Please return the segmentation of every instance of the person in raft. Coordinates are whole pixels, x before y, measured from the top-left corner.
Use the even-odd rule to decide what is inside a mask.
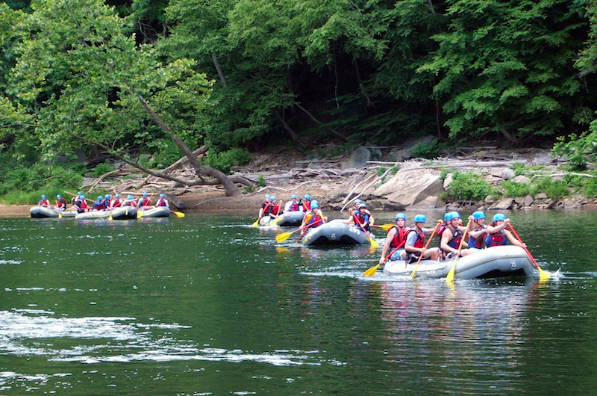
[[[312,203],[310,194],[305,194],[304,197],[305,201],[304,202],[300,201],[299,203],[302,207],[303,212],[307,212],[311,210],[312,206]]]
[[[446,259],[454,257],[457,253],[462,241],[462,242],[462,246],[468,246],[462,239],[463,235],[466,231],[466,227],[461,226],[461,215],[457,212],[451,212],[445,217],[446,221],[446,226],[441,233],[440,246],[441,258]],[[473,250],[463,249],[460,252],[460,256],[463,257],[473,253]]]
[[[469,250],[480,250],[485,248],[485,239],[487,235],[488,226],[484,224],[486,216],[483,211],[476,211],[469,217],[470,223],[468,234],[469,235],[468,246]]]
[[[286,203],[284,208],[284,212],[293,212],[300,211],[301,209],[299,203],[295,194],[291,195],[291,200]]]
[[[94,203],[92,208],[94,209],[92,210],[103,210],[106,208],[105,203],[103,196],[98,196],[97,200]]]
[[[348,221],[345,221],[345,223],[351,225],[355,225],[360,231],[370,232],[370,226],[372,223],[372,217],[370,213],[367,209],[366,203],[359,203],[358,211],[354,211]]]
[[[57,196],[55,208],[58,211],[64,211],[66,210],[66,206],[67,204],[65,199],[59,194]]]
[[[75,197],[74,195],[71,200],[71,206],[75,206],[74,205],[77,200],[80,200],[80,198],[83,194],[80,190]]]
[[[488,228],[487,235],[485,239],[485,246],[489,248],[496,246],[501,246],[506,245],[509,240],[511,244],[522,247],[526,247],[526,245],[517,240],[510,231],[505,228],[510,222],[510,219],[503,214],[499,213],[494,215],[492,224]]]
[[[116,208],[122,206],[122,202],[119,194],[115,194],[114,198],[109,202],[108,207],[110,209]]]
[[[75,198],[77,198],[72,206],[75,211],[76,209],[78,213],[82,213],[91,209],[89,207],[87,204],[85,195],[80,194]]]
[[[126,206],[137,207],[137,202],[133,197],[133,196],[129,194],[122,204],[122,206]]]
[[[419,259],[424,260],[438,260],[440,255],[440,250],[438,247],[426,249],[425,246],[425,235],[430,232],[432,232],[432,230],[424,228],[426,221],[426,216],[419,214],[414,217],[415,228],[410,230],[407,236],[405,245],[406,259],[406,263],[410,263],[417,262]]]
[[[164,194],[163,193],[159,195],[159,198],[156,204],[156,207],[165,207],[169,208],[169,203]]]
[[[404,213],[398,213],[395,217],[396,225],[388,230],[388,231],[385,243],[383,247],[379,263],[381,265],[383,264],[387,255],[392,252],[398,247],[401,246],[401,248],[395,251],[389,259],[391,261],[402,260],[406,260],[406,254],[404,248],[404,242],[406,239],[409,229],[405,226],[407,218]]]
[[[270,200],[270,196],[266,194],[265,197],[265,201],[261,203],[258,218],[259,221],[263,216],[269,215],[270,207],[272,205]]]
[[[264,212],[265,214],[270,216],[270,218],[277,218],[280,214],[281,216],[282,212],[281,208],[282,202],[277,202],[276,197],[274,196],[270,196],[270,204],[268,212]]]
[[[143,207],[148,207],[153,206],[151,200],[151,198],[147,192],[144,192],[142,197],[139,199],[138,203],[138,207],[141,209],[145,208]]]
[[[313,200],[310,204],[311,204],[311,210],[306,213],[301,226],[301,235],[298,240],[302,239],[302,238],[310,228],[316,228],[323,224],[327,222],[327,218],[324,217],[317,200]]]
[[[47,198],[46,195],[42,195],[40,200],[38,204],[38,206],[44,207],[48,207],[48,209],[51,205],[50,206],[50,202]]]

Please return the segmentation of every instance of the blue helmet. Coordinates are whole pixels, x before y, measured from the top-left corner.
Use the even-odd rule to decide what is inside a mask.
[[[425,223],[426,221],[426,217],[424,215],[420,214],[419,214],[415,216],[414,221],[416,223],[421,223],[419,222]]]
[[[120,196],[121,195],[117,194],[116,193],[115,198],[120,198]]]
[[[80,195],[82,196],[79,198],[84,199],[86,198],[85,195]]]
[[[485,213],[482,211],[477,211],[472,214],[474,220],[476,220],[485,219],[486,217]]]
[[[266,200],[267,200],[271,197],[267,194],[264,196]]]
[[[46,195],[42,195],[41,198],[44,199],[46,198]]]
[[[110,194],[106,194],[105,197],[107,199],[111,197],[111,195]]]
[[[127,199],[130,200],[134,199],[133,198],[133,196],[132,195],[128,195]]]
[[[57,198],[61,198],[63,197],[59,194],[58,193]]]
[[[506,220],[506,216],[503,214],[499,213],[495,215],[494,214],[493,221],[504,221]]]
[[[159,195],[161,198],[165,198],[165,193],[164,195],[163,193]]]
[[[77,194],[77,195],[81,196],[83,194],[80,190]]]
[[[297,197],[294,193],[291,197],[291,199],[296,199]]]
[[[354,202],[356,206],[357,205],[361,203],[362,203],[364,202],[360,199],[356,199]]]
[[[360,203],[358,207],[359,209],[363,208],[367,208],[367,205],[364,203]]]
[[[276,199],[276,197],[274,196],[270,196],[270,200],[273,201],[277,200]]]
[[[98,196],[97,198],[98,200],[102,200],[103,198],[103,196]]]
[[[308,194],[307,194],[303,197],[307,200],[311,200],[311,196]]]
[[[406,221],[407,219],[405,214],[403,213],[400,213],[396,214],[395,218],[396,222],[397,220],[402,219]]]
[[[311,204],[311,208],[319,208],[319,204],[317,200],[313,200]]]
[[[444,216],[444,221],[447,222],[453,219],[453,212],[447,212]]]
[[[459,218],[461,218],[460,214],[458,212],[454,211],[455,212],[451,212],[452,216],[452,219]]]
[[[148,194],[149,193],[145,192],[143,194],[144,197],[148,196]]]

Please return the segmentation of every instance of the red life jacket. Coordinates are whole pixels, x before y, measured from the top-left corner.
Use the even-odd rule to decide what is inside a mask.
[[[263,202],[261,205],[262,210],[263,208],[262,216],[264,216],[268,215],[271,211],[271,202]]]
[[[46,198],[39,201],[39,206],[45,206],[43,207],[50,206],[50,203],[48,199]]]
[[[507,238],[503,229],[501,231],[491,234],[488,235],[485,239],[485,243],[487,247],[501,246],[507,244]]]
[[[487,236],[487,235],[486,231],[476,238],[470,237],[468,243],[469,247],[473,247],[475,248],[482,249],[484,246],[484,241]],[[485,224],[484,226],[483,224],[482,229],[486,229],[486,228]],[[477,231],[479,230],[474,230]]]
[[[140,207],[149,206],[151,205],[151,200],[148,198],[143,198],[139,203],[139,205]]]
[[[294,202],[290,205],[289,210],[290,211],[299,211],[299,207],[298,202]]]
[[[449,229],[452,233],[452,237],[450,241],[448,243],[449,246],[453,248],[458,249],[460,246],[462,238],[462,234],[458,228],[454,229],[456,230]]]
[[[310,211],[311,209],[311,201],[305,201],[303,204],[304,211]]]
[[[66,208],[66,200],[63,198],[61,198],[56,201],[57,205],[55,205],[59,208]]]
[[[271,212],[274,215],[278,215],[280,211],[280,206],[278,204],[274,204],[272,207]]]
[[[117,207],[121,207],[122,203],[120,199],[113,199],[111,203],[111,207],[115,208]]]
[[[388,231],[388,235],[392,229],[396,229],[396,232],[393,238],[391,243],[390,248],[393,249],[401,245],[403,241],[405,241],[406,237],[410,230],[408,228],[404,227],[400,228],[396,226],[395,226],[389,229]]]
[[[308,224],[308,228],[315,228],[321,225],[323,220],[320,214],[318,213],[314,213],[314,212],[310,214],[310,217],[307,223]]]
[[[416,232],[416,229],[413,229],[409,231],[409,233],[414,232],[417,234],[417,239],[415,242],[414,247],[417,248],[424,248],[425,246],[425,233],[422,231],[419,233]]]
[[[166,200],[164,198],[160,198],[157,203],[156,206],[163,207],[167,206],[166,205]]]

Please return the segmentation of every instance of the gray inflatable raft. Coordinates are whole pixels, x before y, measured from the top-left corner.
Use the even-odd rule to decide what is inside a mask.
[[[129,206],[125,206],[123,207],[114,208],[111,212],[110,210],[100,211],[95,210],[88,212],[81,213],[77,214],[75,218],[78,220],[87,219],[89,220],[94,219],[110,219],[110,213],[112,213],[112,219],[115,220],[137,219],[137,208]]]
[[[269,216],[265,216],[260,219],[260,225],[267,226],[300,226],[304,217],[305,213],[300,211],[295,211],[291,212],[286,212],[281,215],[277,218],[272,218]]]
[[[155,217],[170,217],[170,209],[167,207],[161,206],[157,206],[159,207],[149,208],[143,208],[138,210],[138,218]]]
[[[30,218],[59,218],[58,212],[54,209],[47,207],[38,206],[34,206],[30,208]],[[75,218],[77,211],[61,211],[61,218]]]
[[[520,276],[533,276],[534,267],[523,248],[516,246],[499,246],[481,250],[470,255],[458,259],[455,270],[455,279],[494,278]],[[442,278],[447,276],[454,264],[454,260],[442,261],[422,260],[417,268],[416,277]],[[408,265],[402,260],[387,261],[382,272],[387,275],[410,276],[416,266],[416,262]]]
[[[369,244],[367,236],[364,232],[353,226],[345,224],[343,220],[334,220],[313,229],[310,229],[302,240],[303,246],[334,245],[346,245]]]

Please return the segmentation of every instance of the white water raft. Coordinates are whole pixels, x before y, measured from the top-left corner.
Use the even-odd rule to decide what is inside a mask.
[[[162,206],[158,206],[150,209],[144,208],[139,210],[138,213],[138,218],[153,217],[170,217],[170,209],[167,207]]]
[[[260,219],[259,224],[263,226],[301,226],[305,213],[301,211],[294,211],[292,212],[286,212],[281,215],[277,218],[272,218],[269,216],[265,216]]]
[[[47,207],[38,206],[34,206],[30,208],[30,218],[59,218],[58,210]],[[75,218],[77,211],[61,211],[61,218]]]
[[[499,246],[481,250],[470,255],[458,259],[455,270],[455,279],[495,278],[521,276],[534,276],[534,267],[523,248],[516,246]],[[416,277],[443,278],[447,276],[454,264],[454,260],[442,261],[422,260],[417,268]],[[416,262],[408,265],[402,260],[388,261],[384,266],[383,273],[389,275],[410,276],[416,266]]]
[[[310,229],[302,240],[303,246],[332,245],[345,245],[370,244],[367,235],[356,227],[352,225],[348,225],[344,223],[344,220],[334,220],[316,228]]]
[[[111,212],[110,210],[100,211],[95,210],[88,212],[81,213],[77,214],[75,218],[78,220],[83,219],[109,219],[112,213],[112,219],[116,220],[137,219],[137,208],[129,206],[122,207],[114,208]]]

